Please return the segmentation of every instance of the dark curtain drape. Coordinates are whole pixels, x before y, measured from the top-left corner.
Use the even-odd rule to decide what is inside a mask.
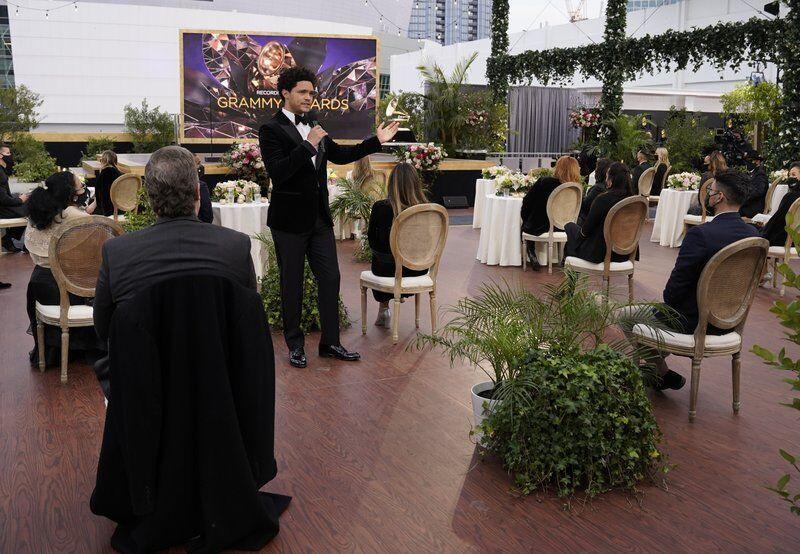
[[[572,128],[569,122],[569,111],[580,103],[587,103],[586,95],[571,89],[564,88],[523,86],[511,88],[509,96],[509,131],[508,152],[565,152],[579,137],[579,130]]]

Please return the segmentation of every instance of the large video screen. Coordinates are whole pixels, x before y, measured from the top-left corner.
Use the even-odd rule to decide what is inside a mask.
[[[181,31],[181,137],[184,142],[205,142],[210,139],[230,142],[257,138],[260,125],[280,110],[280,97],[277,87],[278,74],[286,67],[303,66],[315,72],[318,78],[318,94],[313,106],[319,113],[319,120],[331,137],[338,139],[362,139],[372,133],[378,96],[377,39],[373,37],[295,36],[245,33]]]

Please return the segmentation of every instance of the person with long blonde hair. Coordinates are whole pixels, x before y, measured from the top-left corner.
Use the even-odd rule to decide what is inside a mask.
[[[663,147],[658,147],[655,152],[657,159],[655,166],[656,169],[650,194],[652,196],[659,196],[668,170],[671,166],[667,148]]]
[[[522,231],[532,235],[540,235],[548,231],[550,224],[546,208],[549,196],[557,187],[564,183],[581,183],[580,166],[575,158],[568,156],[562,156],[557,160],[553,175],[540,177],[526,194],[524,198],[521,210],[522,226]],[[533,268],[537,269],[541,266],[535,252],[535,243],[528,242],[528,255]]]
[[[112,184],[122,173],[117,166],[118,161],[117,156],[112,150],[107,150],[101,153],[100,162],[100,169],[95,180],[95,196],[93,200],[86,210],[90,214],[107,216],[112,215],[114,210],[110,195],[110,189]]]
[[[394,220],[405,209],[428,201],[424,191],[422,181],[414,167],[407,163],[398,163],[390,173],[387,186],[387,197],[376,202],[372,207],[368,228],[368,242],[372,252],[371,270],[374,275],[394,278],[396,268],[390,244],[390,234]],[[375,325],[388,328],[391,320],[389,301],[393,298],[392,294],[373,290],[373,296],[380,305]],[[402,276],[422,276],[427,271],[416,271],[403,267]]]
[[[383,187],[378,176],[374,170],[370,162],[369,157],[364,157],[355,162],[353,168],[351,175],[351,179],[356,189],[368,194],[377,200],[383,195]]]

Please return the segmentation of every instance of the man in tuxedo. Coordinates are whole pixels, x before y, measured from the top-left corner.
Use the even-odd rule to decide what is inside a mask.
[[[8,218],[7,219],[23,217],[27,216],[25,204],[30,194],[10,194],[9,176],[13,171],[13,157],[8,146],[3,143],[0,147],[0,219]],[[26,227],[16,227],[7,229],[2,239],[2,247],[11,252],[19,252],[21,249],[14,245],[12,239],[21,240]]]
[[[632,177],[631,181],[632,189],[632,193],[638,194],[638,185],[639,179],[645,170],[649,169],[648,156],[644,150],[639,150],[637,153],[637,165],[632,169],[631,173]]]
[[[709,186],[706,201],[707,208],[715,208],[716,217],[703,225],[692,226],[686,234],[681,247],[674,267],[663,293],[664,303],[678,313],[678,322],[670,322],[670,326],[679,333],[693,334],[698,322],[698,310],[696,289],[700,276],[708,261],[723,248],[741,239],[758,236],[758,233],[754,227],[743,222],[739,214],[742,203],[746,200],[748,191],[748,181],[746,176],[734,170],[721,170],[716,173],[714,179]],[[658,390],[671,389],[680,389],[685,383],[685,378],[668,368],[662,357],[655,361],[662,379]],[[707,334],[721,334],[719,330],[710,325]]]
[[[259,142],[262,156],[273,184],[268,223],[274,240],[280,276],[284,336],[290,351],[290,364],[303,369],[307,364],[304,348],[304,335],[300,328],[303,287],[304,263],[306,256],[318,283],[322,334],[318,355],[349,361],[360,360],[360,354],[349,351],[340,344],[338,310],[340,277],[327,188],[327,162],[347,164],[380,150],[381,144],[393,138],[399,126],[397,122],[379,126],[376,135],[356,145],[344,146],[333,141],[310,113],[317,83],[316,75],[304,66],[284,69],[279,77],[277,87],[283,101],[283,108],[259,129]]]
[[[111,239],[103,245],[102,259],[93,306],[95,329],[103,342],[107,342],[112,317],[116,308],[126,302],[133,300],[137,293],[158,281],[181,274],[211,273],[225,277],[245,287],[256,288],[256,278],[250,253],[251,243],[247,235],[220,226],[204,224],[197,217],[200,201],[199,181],[194,159],[190,151],[178,146],[167,146],[154,153],[145,167],[145,184],[150,202],[157,216],[157,223],[147,228]],[[96,370],[106,393],[107,357],[96,364]]]

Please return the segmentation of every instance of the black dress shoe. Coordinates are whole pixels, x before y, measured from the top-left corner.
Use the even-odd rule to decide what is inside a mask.
[[[662,376],[659,384],[655,388],[656,390],[661,391],[668,389],[677,390],[681,389],[686,383],[686,378],[674,371],[670,370]]]
[[[303,368],[307,367],[307,361],[303,346],[298,348],[291,349],[289,359],[291,365],[298,368]]]
[[[340,345],[327,345],[319,344],[319,356],[334,358],[345,361],[358,361],[361,357],[359,353],[349,351]]]

